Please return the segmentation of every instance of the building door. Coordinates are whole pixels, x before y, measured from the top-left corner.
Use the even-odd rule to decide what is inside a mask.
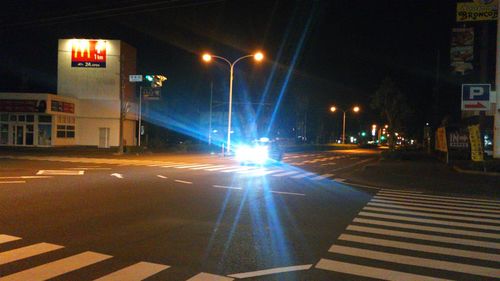
[[[25,145],[25,125],[15,125],[14,128],[14,142],[16,146],[21,146]]]
[[[109,148],[109,142],[110,128],[99,128],[99,143],[98,147],[101,148]]]

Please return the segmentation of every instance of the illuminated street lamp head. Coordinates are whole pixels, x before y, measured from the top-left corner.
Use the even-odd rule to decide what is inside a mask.
[[[337,110],[335,106],[331,106],[330,109],[331,112],[335,112]]]
[[[355,106],[354,108],[353,106],[353,111],[355,112],[359,112],[360,111],[360,107],[359,106]]]
[[[263,53],[262,52],[258,52],[254,54],[254,59],[257,61],[262,61],[264,57]]]
[[[210,62],[212,58],[212,56],[210,54],[206,53],[204,55],[203,53],[202,59],[206,62]]]

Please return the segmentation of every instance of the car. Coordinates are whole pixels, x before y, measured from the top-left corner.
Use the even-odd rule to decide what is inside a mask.
[[[278,163],[282,161],[283,155],[283,151],[279,145],[276,141],[265,138],[261,138],[253,141],[249,144],[244,144],[238,145],[236,151],[235,156],[236,160],[243,164],[256,164],[261,165],[273,163]]]

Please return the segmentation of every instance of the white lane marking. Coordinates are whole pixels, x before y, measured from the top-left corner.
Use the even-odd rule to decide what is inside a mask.
[[[26,280],[35,281],[41,281],[49,279],[99,262],[111,258],[112,256],[102,254],[93,252],[84,252],[79,254],[75,255],[38,266],[22,271],[6,276],[0,278],[0,281],[22,281]]]
[[[452,281],[448,279],[435,278],[427,276],[408,273],[373,267],[348,263],[326,259],[321,259],[316,265],[315,267],[320,269],[343,273],[346,274],[354,275],[371,278],[375,278],[383,280],[398,281],[402,280],[413,281]]]
[[[51,178],[54,176],[6,176],[4,177],[0,177],[0,179],[38,179],[47,178]]]
[[[484,206],[482,205],[478,206],[473,204],[467,203],[455,203],[443,202],[439,200],[435,201],[435,200],[428,201],[430,200],[416,199],[399,198],[388,196],[384,196],[376,195],[372,198],[376,199],[391,200],[402,202],[413,202],[431,204],[435,204],[447,206],[454,206],[469,207],[473,207],[487,209],[496,210],[500,210],[500,209],[496,207]]]
[[[21,184],[26,183],[26,181],[0,181],[0,184]]]
[[[138,262],[138,263],[131,265],[120,270],[114,272],[102,277],[93,281],[138,281],[143,280],[164,270],[171,267],[167,265],[144,262]]]
[[[336,245],[333,245],[329,250],[329,252],[353,256],[366,258],[370,259],[409,265],[458,272],[496,278],[500,275],[500,269],[472,265],[460,263],[444,261],[432,259],[422,258],[385,252],[361,249]]]
[[[252,167],[242,167],[234,168],[234,167],[230,169],[223,169],[219,171],[221,172],[228,173],[233,172],[246,171],[254,168]]]
[[[360,158],[358,157],[353,157],[349,158],[351,160],[355,160]]]
[[[496,224],[500,224],[500,220],[482,218],[474,217],[469,217],[454,215],[450,215],[431,213],[427,212],[407,211],[403,210],[386,208],[372,207],[367,206],[362,209],[364,210],[380,212],[396,214],[408,215],[417,216],[437,218],[448,219],[476,222],[480,222]],[[500,227],[497,228],[492,225],[492,229],[500,230]]]
[[[175,182],[187,184],[194,184],[192,182],[181,180],[174,180]]]
[[[281,172],[283,171],[278,169],[274,170],[267,170],[263,169],[265,170],[258,170],[254,172],[252,172],[250,176],[262,176],[271,174]]]
[[[122,179],[123,179],[123,175],[119,173],[114,173],[112,174],[109,175],[117,178]]]
[[[40,170],[35,174],[38,175],[84,175],[84,171],[82,170],[44,170]]]
[[[66,168],[64,169],[73,170],[111,170],[111,168],[99,167],[78,167],[74,168],[72,167],[70,168]]]
[[[388,226],[402,228],[410,229],[427,231],[461,235],[481,237],[500,239],[500,234],[489,233],[476,231],[466,230],[461,230],[448,228],[438,227],[433,227],[421,225],[408,224],[404,223],[400,223],[385,221],[369,219],[359,218],[355,218],[352,222],[357,222],[378,225]]]
[[[424,192],[418,191],[408,190],[386,189],[381,189],[381,192],[386,192],[397,193],[406,195],[411,194],[421,194]]]
[[[335,162],[331,162],[329,163],[325,163],[321,164],[322,166],[335,165],[337,164]]]
[[[160,167],[167,168],[179,166],[185,165],[188,163],[175,163],[171,164],[163,165]]]
[[[339,240],[361,243],[370,245],[374,245],[407,250],[453,256],[461,257],[491,261],[500,262],[500,255],[487,253],[476,251],[463,250],[445,247],[427,245],[423,244],[414,243],[397,241],[361,236],[357,235],[343,234],[338,237]]]
[[[471,216],[478,217],[488,217],[497,218],[500,216],[497,214],[489,214],[478,212],[474,212],[460,211],[441,209],[422,207],[407,206],[395,204],[388,204],[372,202],[370,202],[366,205],[370,206],[381,207],[386,207],[399,209],[410,210],[425,211],[429,211],[437,213],[442,213],[455,214]]]
[[[447,202],[465,204],[471,204],[477,206],[483,206],[496,207],[500,209],[500,204],[482,202],[471,200],[460,200],[440,198],[435,198],[429,197],[422,195],[416,195],[410,194],[412,195],[393,194],[385,192],[380,192],[376,195],[379,195],[396,198],[415,199],[425,200],[431,202]]]
[[[390,215],[375,213],[361,211],[358,215],[363,216],[382,218],[389,219],[399,220],[433,224],[462,227],[479,229],[500,231],[500,227],[489,225],[476,224],[468,223],[464,223],[451,221],[432,219],[426,219],[420,218],[410,217],[395,215]]]
[[[204,169],[207,171],[216,171],[225,169],[238,167],[240,166],[234,166],[226,167],[223,165],[222,167],[216,168]]]
[[[213,185],[213,187],[218,188],[233,189],[237,190],[241,190],[244,188],[238,187],[225,186],[219,185]]]
[[[500,213],[500,210],[493,210],[476,208],[466,207],[462,207],[448,206],[432,204],[419,203],[403,202],[393,200],[373,199],[372,198],[371,202],[380,203],[385,203],[389,204],[393,206],[415,206],[428,207],[432,207],[437,210],[456,210],[473,211],[476,213]]]
[[[333,174],[322,174],[324,175],[317,176],[311,179],[314,180],[321,180],[329,178],[335,175]]]
[[[302,196],[306,196],[305,194],[299,193],[288,192],[274,191],[270,191],[273,193],[280,194],[291,195]]]
[[[298,171],[288,171],[290,172],[286,172],[272,175],[275,177],[280,177],[284,176],[291,175],[299,173]]]
[[[302,173],[298,175],[293,176],[290,178],[298,179],[306,177],[313,175],[315,175],[315,173],[309,172],[305,172],[307,173]]]
[[[224,165],[211,165],[209,166],[201,167],[191,168],[191,170],[199,170],[203,169],[212,168],[224,167]]]
[[[381,191],[395,192],[406,193],[420,193],[420,194],[424,192],[420,191],[419,191],[407,189],[395,189],[381,188]]]
[[[64,247],[58,245],[46,243],[39,243],[31,245],[3,252],[0,252],[0,265],[1,265],[38,255],[59,249]]]
[[[266,275],[274,274],[279,273],[295,271],[307,270],[311,268],[312,264],[307,264],[305,265],[291,266],[285,267],[273,268],[271,269],[261,270],[250,272],[233,274],[227,275],[230,277],[239,278],[237,279],[243,278],[247,278]]]
[[[5,243],[7,243],[13,241],[19,240],[21,239],[20,237],[12,236],[4,234],[0,234],[0,244]]]
[[[445,236],[424,234],[411,232],[392,230],[381,228],[377,228],[364,226],[354,225],[349,225],[345,230],[360,232],[390,236],[398,237],[415,239],[419,240],[441,242],[453,244],[457,244],[471,246],[486,248],[500,249],[500,243],[483,241],[469,239],[449,237]]]
[[[178,169],[193,168],[202,167],[206,167],[212,165],[210,164],[190,164],[192,165],[177,166],[174,168]]]
[[[235,280],[232,278],[211,274],[206,273],[202,272],[194,276],[187,280],[185,281],[230,281]]]
[[[161,175],[157,175],[158,178],[167,179],[168,177]]]
[[[460,197],[448,196],[430,195],[424,194],[420,194],[415,197],[423,198],[423,199],[427,198],[436,199],[452,199],[453,201],[462,202],[469,202],[474,203],[481,202],[490,203],[493,205],[500,206],[500,201],[497,200],[479,199],[467,197]],[[378,193],[381,194],[392,195],[396,193],[401,193],[399,192],[394,192],[387,190],[383,190]]]
[[[380,188],[378,187],[366,185],[354,183],[348,182],[344,182],[345,185],[353,186],[357,187],[373,189],[378,190],[380,190]]]
[[[335,178],[334,181],[341,182],[343,182],[347,179],[339,178]]]

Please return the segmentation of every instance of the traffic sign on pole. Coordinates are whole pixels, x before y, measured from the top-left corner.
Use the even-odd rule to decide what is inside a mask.
[[[462,108],[461,106],[462,111],[486,111],[490,110],[490,100],[491,84],[462,84]]]
[[[143,80],[143,76],[141,75],[129,75],[129,82],[142,82]]]

